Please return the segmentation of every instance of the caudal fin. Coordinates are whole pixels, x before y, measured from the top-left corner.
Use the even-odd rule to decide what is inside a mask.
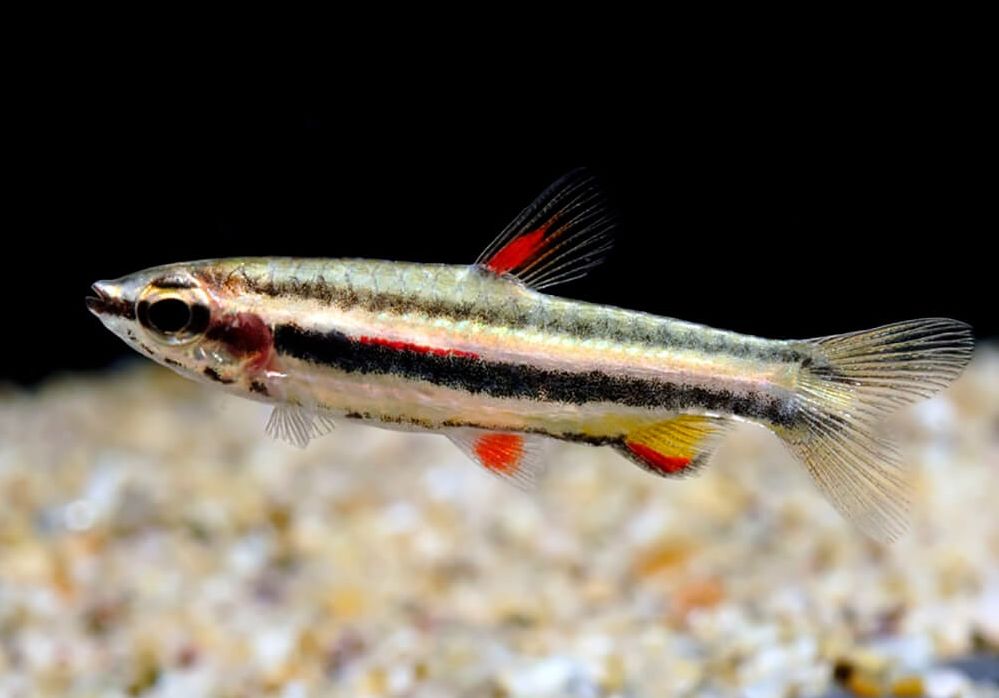
[[[935,318],[907,321],[864,331],[803,341],[808,353],[797,388],[801,427],[778,429],[778,434],[807,467],[816,484],[839,511],[871,536],[883,540],[894,540],[905,530],[909,487],[896,449],[879,433],[882,420],[899,408],[935,394],[956,379],[971,358],[973,343],[971,327],[956,320]]]

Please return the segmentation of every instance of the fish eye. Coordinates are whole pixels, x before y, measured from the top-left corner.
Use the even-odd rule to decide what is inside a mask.
[[[163,289],[151,284],[136,303],[136,319],[149,336],[162,343],[173,345],[186,344],[200,337],[207,329],[210,322],[210,311],[207,298],[199,289]]]
[[[154,302],[148,307],[147,318],[150,328],[165,334],[177,334],[187,327],[192,318],[191,308],[186,302],[178,298],[166,298]]]

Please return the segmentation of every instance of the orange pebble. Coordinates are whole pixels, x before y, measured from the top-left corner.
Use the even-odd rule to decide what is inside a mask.
[[[922,679],[917,676],[910,676],[899,679],[892,684],[891,691],[891,695],[897,698],[918,698],[924,695],[924,687]]]
[[[681,615],[685,615],[695,608],[704,608],[711,607],[719,603],[724,597],[724,589],[720,581],[713,579],[705,579],[689,582],[678,589],[673,597],[675,610]]]
[[[647,550],[637,557],[633,566],[634,572],[641,577],[651,576],[663,571],[682,565],[689,558],[691,551],[689,545],[678,541],[669,541]]]
[[[864,698],[879,698],[884,695],[883,687],[877,682],[869,677],[856,673],[848,679],[846,685],[847,689],[857,696]]]

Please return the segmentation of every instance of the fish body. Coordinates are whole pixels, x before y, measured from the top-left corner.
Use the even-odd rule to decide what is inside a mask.
[[[547,295],[540,289],[585,274],[608,249],[611,220],[593,180],[578,170],[554,185],[505,230],[475,264],[463,266],[364,260],[237,258],[166,265],[96,285],[88,306],[110,329],[143,354],[184,375],[275,406],[267,430],[300,446],[330,430],[335,417],[362,420],[383,427],[441,432],[494,474],[527,484],[543,462],[544,444],[554,439],[609,446],[653,474],[672,477],[697,471],[733,421],[752,421],[774,431],[809,468],[815,480],[840,510],[874,536],[892,538],[903,528],[906,484],[890,446],[876,434],[879,421],[893,410],[944,387],[959,374],[972,352],[969,327],[949,319],[916,320],[870,331],[813,340],[769,340],[628,310]]]

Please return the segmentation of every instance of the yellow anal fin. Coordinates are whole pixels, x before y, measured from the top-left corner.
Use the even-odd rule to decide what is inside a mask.
[[[621,444],[616,447],[623,455],[651,473],[666,477],[677,477],[691,475],[705,463],[731,423],[729,418],[695,415],[680,415],[671,419],[642,426],[626,434]]]

